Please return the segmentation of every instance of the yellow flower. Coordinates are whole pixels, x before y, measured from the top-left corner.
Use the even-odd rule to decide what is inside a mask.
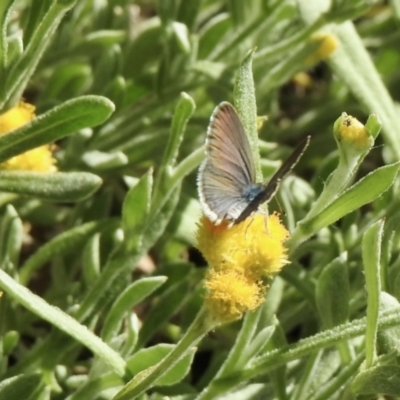
[[[372,146],[374,142],[372,135],[368,132],[364,125],[355,118],[342,112],[342,116],[338,118],[334,125],[334,133],[335,137],[338,142],[354,148],[357,152],[369,150]]]
[[[228,322],[240,318],[245,311],[256,309],[264,300],[266,287],[260,283],[247,278],[236,271],[226,271],[220,272],[210,269],[205,285],[207,292],[205,299],[205,304],[213,317],[220,321]]]
[[[203,217],[198,228],[197,237],[197,243],[198,247],[211,267],[217,270],[234,270],[245,275],[254,276],[258,279],[263,276],[270,276],[278,272],[287,263],[286,250],[283,244],[288,238],[288,232],[280,222],[279,217],[275,214],[271,215],[267,217],[258,213],[253,216],[248,218],[241,223],[228,228],[227,224],[214,225],[205,217]]]
[[[205,287],[207,288],[206,303],[214,315],[226,315],[225,321],[238,318],[247,310],[252,310],[262,303],[266,289],[263,283],[264,278],[274,276],[287,262],[287,253],[284,243],[288,238],[288,233],[276,214],[266,217],[260,214],[256,214],[240,223],[229,228],[226,222],[216,226],[205,217],[201,219],[197,233],[197,246],[209,264],[210,271],[206,279]]]
[[[44,145],[13,157],[0,164],[0,169],[13,170],[25,170],[43,172],[55,172],[57,169],[55,165],[56,162],[52,155],[52,145]],[[35,117],[35,107],[27,103],[21,102],[19,104],[6,112],[0,115],[0,134],[7,133],[26,124]]]
[[[335,51],[338,46],[338,42],[336,38],[331,34],[320,32],[311,37],[311,40],[314,41],[319,42],[319,45],[315,51],[305,60],[306,64],[311,66],[316,64],[321,61],[327,58]]]

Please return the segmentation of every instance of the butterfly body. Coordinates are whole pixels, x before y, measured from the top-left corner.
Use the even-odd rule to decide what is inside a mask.
[[[258,209],[261,204],[269,201],[277,191],[280,181],[288,174],[300,158],[309,142],[309,137],[299,145],[288,159],[269,181],[265,184],[256,182],[256,175],[254,162],[249,142],[242,123],[233,106],[229,103],[223,101],[213,112],[207,132],[206,147],[206,159],[200,167],[197,181],[200,199],[204,214],[215,224],[219,224],[225,220],[231,225],[241,222]]]

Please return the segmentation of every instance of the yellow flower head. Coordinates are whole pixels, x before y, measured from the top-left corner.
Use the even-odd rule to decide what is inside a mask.
[[[43,172],[56,172],[55,160],[52,155],[52,145],[44,145],[13,157],[0,164],[0,169],[13,170],[25,170]],[[35,107],[27,103],[21,102],[19,104],[6,112],[0,115],[0,134],[7,133],[26,124],[35,117]]]
[[[335,51],[338,46],[338,42],[336,38],[331,34],[320,32],[312,36],[311,40],[314,41],[319,42],[318,48],[305,60],[307,64],[311,66],[316,64],[321,61],[327,58]]]
[[[222,316],[226,314],[226,320],[238,318],[247,310],[252,310],[259,306],[263,300],[266,288],[263,284],[263,278],[275,275],[287,262],[287,253],[283,243],[288,239],[288,232],[281,223],[278,216],[274,214],[267,217],[260,214],[256,214],[239,224],[229,227],[226,222],[216,226],[205,217],[201,219],[197,233],[197,246],[208,262],[210,270],[205,285],[208,291],[206,297],[206,303],[213,314]]]
[[[278,272],[287,262],[287,256],[284,243],[288,238],[288,232],[281,223],[278,216],[274,214],[267,217],[258,213],[253,216],[240,223],[229,228],[227,224],[215,225],[209,221],[206,217],[202,218],[199,225],[197,235],[197,245],[200,250],[211,267],[218,271],[227,270],[231,271],[234,270],[247,276],[259,278],[264,276],[270,276]]]
[[[374,141],[371,134],[367,130],[364,125],[355,118],[342,112],[341,118],[340,116],[334,125],[334,133],[336,140],[344,145],[354,148],[356,152],[365,151],[372,147]]]
[[[222,322],[228,322],[240,318],[245,311],[256,309],[264,300],[266,288],[261,282],[256,282],[247,278],[236,271],[224,271],[218,272],[210,268],[205,284],[207,291],[205,298],[205,304],[213,317]]]

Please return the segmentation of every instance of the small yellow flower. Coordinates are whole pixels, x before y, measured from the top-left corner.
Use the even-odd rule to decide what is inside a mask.
[[[288,232],[282,224],[276,214],[266,217],[260,214],[256,214],[239,224],[229,227],[226,222],[216,226],[205,217],[201,219],[197,233],[197,246],[207,261],[210,269],[205,284],[207,291],[206,302],[213,315],[219,315],[222,320],[231,320],[240,317],[245,311],[257,308],[263,301],[266,289],[263,283],[264,278],[274,276],[287,262],[287,253],[284,243],[288,238]],[[226,318],[222,317],[226,314]]]
[[[313,85],[313,80],[311,76],[308,73],[304,72],[298,72],[293,76],[292,80],[295,85],[303,89],[308,89],[312,87]]]
[[[336,38],[331,34],[320,32],[311,37],[311,40],[319,42],[319,47],[304,61],[310,66],[312,66],[323,60],[327,58],[335,51],[338,46],[338,42]]]
[[[55,172],[57,169],[55,165],[56,161],[52,155],[52,145],[44,145],[13,157],[0,164],[0,169],[11,170],[23,170],[43,172]],[[0,115],[0,134],[7,133],[26,124],[35,117],[35,107],[27,103],[21,102],[19,104],[6,112]]]
[[[259,277],[271,276],[278,272],[287,262],[287,256],[284,243],[288,238],[288,233],[284,226],[280,223],[279,217],[275,214],[266,217],[258,213],[252,217],[247,219],[241,223],[228,228],[228,225],[223,223],[217,226],[212,223],[205,217],[203,217],[198,228],[197,237],[197,243],[198,247],[211,267],[217,270],[234,270],[245,275]]]
[[[345,113],[343,113],[334,124],[334,133],[335,137],[338,142],[354,148],[358,152],[362,151],[366,151],[372,147],[374,141],[371,134],[366,130],[364,125],[355,118]]]
[[[236,271],[228,271],[220,272],[210,269],[205,285],[207,292],[205,299],[205,303],[213,317],[222,322],[228,322],[240,318],[244,312],[255,310],[264,300],[266,287],[260,283],[247,278]]]

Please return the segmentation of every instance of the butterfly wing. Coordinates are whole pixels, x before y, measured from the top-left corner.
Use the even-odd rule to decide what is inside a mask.
[[[278,189],[280,184],[281,180],[285,178],[296,165],[304,153],[309,144],[310,140],[310,136],[307,136],[295,149],[292,153],[288,158],[263,188],[257,196],[250,202],[248,204],[235,221],[234,224],[239,223],[246,219],[251,213],[257,210],[260,205],[264,203],[269,201],[274,196]]]
[[[218,224],[224,219],[234,221],[248,205],[248,201],[243,196],[243,190],[255,182],[255,169],[249,142],[243,126],[233,106],[226,102],[222,102],[213,112],[207,132],[206,147],[206,159],[200,167],[198,178],[198,186],[200,199],[205,215],[212,221]]]

